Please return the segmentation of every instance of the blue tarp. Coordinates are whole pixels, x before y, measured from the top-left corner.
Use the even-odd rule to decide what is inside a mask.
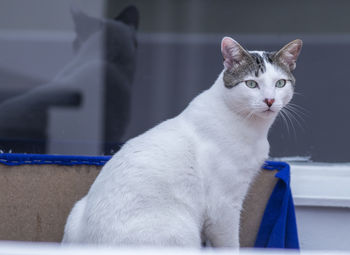
[[[264,164],[263,168],[267,170],[279,170],[275,176],[275,177],[279,179],[271,195],[265,210],[256,241],[255,247],[263,248],[287,248],[298,249],[299,246],[296,221],[293,201],[290,186],[290,168],[288,164],[283,162],[278,162],[268,161]],[[9,166],[28,164],[46,164],[69,165],[104,165],[112,156],[77,156],[55,155],[27,154],[20,154],[4,153],[0,155],[0,164],[11,165]]]
[[[299,249],[299,244],[294,205],[290,187],[290,167],[287,163],[267,161],[263,168],[267,170],[278,170],[275,177],[279,179],[271,195],[266,207],[255,243],[255,247],[264,248],[280,248]]]

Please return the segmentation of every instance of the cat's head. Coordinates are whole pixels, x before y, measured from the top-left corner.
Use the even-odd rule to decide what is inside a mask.
[[[74,50],[79,50],[82,45],[90,38],[96,33],[101,31],[120,36],[125,36],[125,30],[130,30],[131,34],[137,30],[139,23],[139,12],[135,6],[128,6],[123,10],[113,19],[106,19],[93,17],[74,7],[71,8],[71,12],[73,20],[76,37],[73,43]]]
[[[283,107],[287,105],[293,96],[295,83],[295,79],[292,73],[296,66],[296,62],[302,47],[302,41],[298,39],[291,42],[278,51],[274,52],[252,51],[247,51],[233,39],[229,37],[224,37],[221,44],[221,49],[224,60],[223,82],[225,89],[224,95],[225,101],[232,110],[244,117],[274,118]]]
[[[91,56],[95,51],[96,55],[103,53],[103,59],[120,70],[124,70],[129,73],[133,72],[135,68],[137,42],[136,39],[136,33],[139,23],[139,14],[138,9],[134,6],[129,6],[122,10],[114,19],[97,18],[90,16],[79,10],[72,8],[71,11],[75,29],[76,37],[73,43],[73,47],[77,53],[82,52],[86,55]]]

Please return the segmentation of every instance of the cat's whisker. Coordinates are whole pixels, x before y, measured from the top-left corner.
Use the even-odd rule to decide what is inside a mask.
[[[281,112],[285,118],[287,123],[288,123],[288,135],[290,135],[294,134],[295,130],[293,124],[293,123],[290,118],[288,114],[288,112],[287,112],[283,109],[282,108]],[[290,129],[289,127],[290,125]]]
[[[310,112],[308,110],[301,106],[297,104],[292,103],[288,103],[287,105],[291,105],[300,109],[306,112]]]
[[[290,135],[289,123],[288,122],[287,117],[286,119],[285,114],[282,108],[280,111],[280,114],[277,116],[280,116],[282,120],[282,123],[284,123],[287,129],[288,135]]]
[[[294,91],[293,95],[300,96],[306,97],[305,96],[305,95],[301,93],[297,92]]]
[[[252,117],[254,113],[254,111],[250,110],[252,111],[248,111],[250,112],[243,118],[242,117],[242,122],[246,122],[250,120],[251,120]]]
[[[300,118],[301,121],[305,121],[304,120],[302,116],[302,115],[306,117],[309,116],[301,110],[293,106],[288,106],[288,104],[285,108],[290,111],[294,113],[292,114],[295,114],[296,117]]]
[[[284,108],[282,109],[284,113],[287,118],[288,119],[293,131],[293,135],[296,140],[296,132],[297,134],[295,126],[293,122],[293,120],[294,120],[296,119],[292,117],[294,116],[291,114],[292,113],[286,110],[288,109]]]
[[[306,116],[309,116],[310,112],[308,110],[301,106],[293,103],[289,103],[288,102],[287,107],[291,107],[297,109],[299,112],[300,110],[300,113]]]
[[[288,111],[290,109],[286,109],[288,113],[288,116],[290,117],[291,121],[295,120],[294,121],[303,131],[305,131],[304,127],[301,125],[300,121],[296,118],[292,112]],[[295,134],[296,132],[296,128],[294,128],[295,130]]]
[[[248,114],[247,119],[247,120],[251,120],[252,116],[253,118],[254,111],[252,111]]]
[[[304,132],[305,130],[305,129],[302,124],[301,122],[305,123],[304,122],[306,121],[302,118],[303,117],[299,115],[298,109],[294,108],[290,106],[286,106],[285,109],[289,112],[290,112],[291,117],[292,117],[299,126],[299,127],[303,129]]]
[[[238,113],[241,117],[242,122],[244,122],[250,120],[254,113],[254,109],[252,112],[251,108],[253,107],[251,107],[247,106],[243,107],[237,111],[235,112]]]

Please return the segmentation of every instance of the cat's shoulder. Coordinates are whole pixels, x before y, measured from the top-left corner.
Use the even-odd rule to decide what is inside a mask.
[[[191,128],[181,116],[177,116],[177,117],[164,121],[154,127],[139,135],[129,140],[123,145],[121,149],[117,154],[121,154],[124,156],[131,153],[138,152],[148,153],[152,154],[159,153],[166,154],[172,152],[179,151],[183,150],[183,147],[187,147],[193,144],[194,137],[193,136],[193,132]]]

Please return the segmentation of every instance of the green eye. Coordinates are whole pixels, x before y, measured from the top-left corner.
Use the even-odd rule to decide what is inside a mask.
[[[251,88],[255,88],[258,87],[258,83],[256,81],[252,80],[248,80],[246,81],[245,82],[247,87]]]
[[[275,85],[277,88],[281,88],[285,86],[287,82],[285,79],[281,79],[277,81]]]

